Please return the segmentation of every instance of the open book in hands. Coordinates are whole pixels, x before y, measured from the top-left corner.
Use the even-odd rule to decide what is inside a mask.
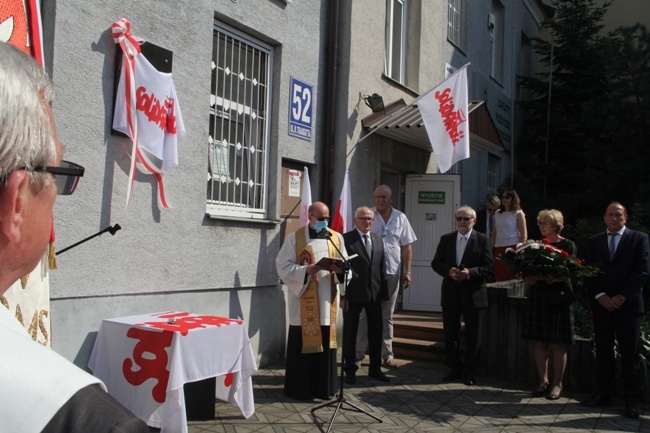
[[[323,269],[330,269],[330,265],[334,265],[338,267],[342,267],[344,263],[344,260],[340,258],[334,258],[324,257],[317,262],[317,265],[321,267]],[[348,259],[349,260],[356,258],[359,254],[356,254],[349,256]]]

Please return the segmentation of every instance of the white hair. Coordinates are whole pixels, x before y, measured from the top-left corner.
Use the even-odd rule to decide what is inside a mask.
[[[457,209],[456,214],[457,214],[462,211],[466,211],[465,212],[470,214],[472,218],[476,218],[476,213],[474,209],[469,206],[465,205],[464,205]]]
[[[374,218],[374,212],[369,207],[365,206],[361,206],[356,209],[354,215],[355,218],[358,218],[361,213],[366,212],[370,212],[373,216]]]
[[[56,146],[53,127],[45,105],[50,103],[54,94],[53,84],[48,76],[40,66],[26,54],[11,45],[0,42],[0,179],[4,179],[13,171],[19,168],[43,165],[56,158]]]

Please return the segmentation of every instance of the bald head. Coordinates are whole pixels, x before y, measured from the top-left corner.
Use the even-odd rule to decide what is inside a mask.
[[[330,216],[328,207],[325,203],[317,201],[311,204],[308,209],[309,217],[309,224],[312,229],[316,229],[314,225],[316,221],[329,221]]]

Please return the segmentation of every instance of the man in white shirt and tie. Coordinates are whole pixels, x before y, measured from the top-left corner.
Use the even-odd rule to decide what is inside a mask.
[[[487,236],[473,229],[476,219],[476,212],[470,206],[463,206],[457,210],[455,215],[457,231],[442,236],[431,264],[434,271],[443,277],[441,300],[446,354],[446,362],[451,371],[441,381],[450,382],[462,379],[467,386],[475,385],[475,365],[478,358],[481,343],[480,339],[484,312],[488,305],[486,280],[493,272],[493,262],[492,249]],[[461,326],[461,316],[465,322],[466,349],[465,363],[461,362],[459,347],[459,333]]]
[[[355,363],[357,334],[359,326],[359,318],[361,311],[365,311],[367,319],[368,342],[370,359],[369,376],[380,381],[388,382],[389,378],[381,371],[381,359],[383,329],[382,306],[389,298],[384,255],[384,245],[380,236],[371,232],[374,217],[374,213],[369,207],[360,207],[355,212],[354,223],[356,228],[343,235],[347,252],[351,255],[359,255],[351,260],[353,274],[341,303],[344,313],[344,345],[343,350],[345,378],[347,384],[356,384],[356,372],[359,368]]]
[[[611,202],[607,208],[604,217],[607,230],[590,237],[584,259],[587,264],[598,266],[602,272],[586,281],[587,292],[591,299],[596,353],[596,393],[591,399],[581,402],[584,407],[606,407],[612,405],[612,396],[615,390],[615,374],[617,367],[614,346],[617,341],[617,351],[620,356],[621,393],[626,405],[625,416],[631,418],[639,418],[638,401],[640,397],[641,374],[639,356],[639,341],[641,318],[644,313],[643,288],[650,275],[650,242],[646,233],[630,229],[626,225],[628,215],[625,207],[620,202]]]

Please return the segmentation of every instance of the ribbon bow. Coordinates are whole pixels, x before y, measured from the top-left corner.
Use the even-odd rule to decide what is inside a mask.
[[[131,33],[131,24],[126,17],[123,17],[112,24],[111,31],[112,29],[112,35],[115,43],[120,45],[123,51],[131,57],[135,56],[141,52],[140,45],[145,42],[143,39],[136,36]]]
[[[135,178],[136,165],[139,160],[146,171],[155,176],[157,180],[159,204],[164,208],[170,208],[165,196],[164,185],[162,176],[163,172],[152,163],[140,148],[138,141],[136,109],[137,105],[135,86],[135,57],[142,52],[140,47],[145,41],[131,33],[131,24],[126,17],[123,17],[112,24],[111,29],[113,38],[116,44],[119,44],[122,50],[122,63],[124,67],[125,79],[125,94],[126,108],[129,131],[129,136],[133,143],[126,200],[126,206],[128,207]]]

